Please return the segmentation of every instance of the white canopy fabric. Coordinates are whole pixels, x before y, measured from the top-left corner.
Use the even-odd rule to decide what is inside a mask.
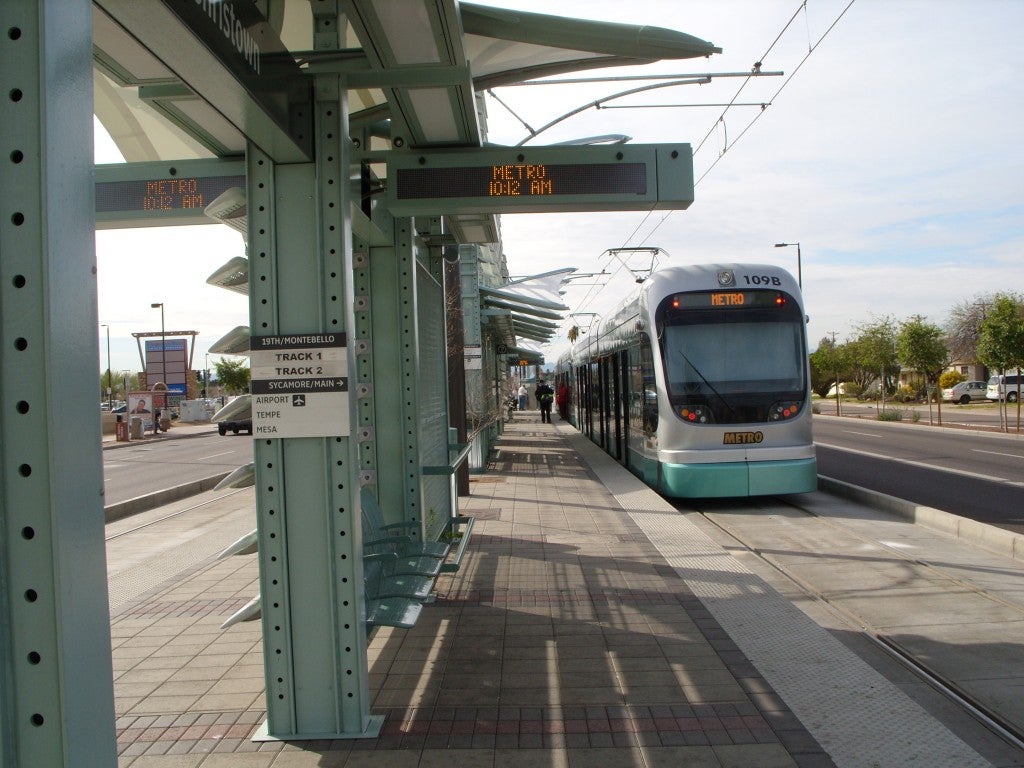
[[[264,72],[336,71],[350,76],[349,102],[352,122],[399,120],[410,137],[409,147],[480,145],[474,91],[543,76],[594,68],[644,64],[658,60],[702,57],[721,51],[715,45],[685,33],[654,27],[600,22],[482,6],[450,0],[343,0],[345,49],[326,51],[313,44],[314,23],[308,0],[270,0],[266,17],[260,16],[254,5],[235,19],[261,48]],[[118,0],[93,0],[95,113],[128,161],[161,160],[240,155],[245,151],[244,129],[201,96],[202,84],[181,74],[197,52],[195,40],[181,29],[160,29],[161,38],[146,38],[155,19]],[[154,39],[180,38],[183,45],[168,45],[157,53]],[[152,11],[167,14],[163,4],[154,0]]]

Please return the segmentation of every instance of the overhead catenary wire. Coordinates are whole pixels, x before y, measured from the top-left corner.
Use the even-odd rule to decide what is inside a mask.
[[[843,10],[815,43],[809,47],[808,51],[793,70],[783,81],[773,95],[767,100],[767,104],[772,104],[800,70],[820,44],[830,33],[854,3],[856,0],[850,0]],[[733,141],[732,146],[736,144],[760,118],[766,112],[762,108]],[[708,175],[725,153],[725,149],[695,182],[695,186]],[[740,90],[749,82],[745,81]],[[695,152],[700,150],[700,144]],[[802,6],[806,8],[806,1]],[[720,117],[724,118],[725,112]],[[773,44],[777,43],[779,38]]]
[[[763,115],[802,68],[821,43],[825,40],[854,4],[855,0],[850,0],[816,41],[811,43],[808,21],[808,51],[770,97],[763,102],[763,106],[730,143],[726,144],[707,168],[694,182],[695,189],[718,164],[731,148],[735,147]],[[730,100],[693,151],[695,157],[703,148],[708,140],[718,129],[720,125],[724,126],[726,117],[730,110],[740,105],[739,98],[750,81],[755,78],[762,62],[768,58],[803,10],[806,20],[807,0],[803,0],[753,67],[749,76],[743,80]],[[667,211],[638,242],[633,242],[655,211],[650,209],[624,241],[622,247],[642,247],[675,211]],[[597,299],[604,287],[613,283],[610,279],[605,286],[590,290],[579,304],[580,309],[584,309]],[[620,266],[613,276],[617,275],[626,267]]]

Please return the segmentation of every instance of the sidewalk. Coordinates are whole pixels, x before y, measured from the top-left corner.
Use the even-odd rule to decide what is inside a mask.
[[[103,434],[101,439],[102,449],[107,449],[141,444],[169,439],[200,436],[210,434],[217,434],[217,425],[212,422],[186,422],[174,421],[168,431],[154,434],[152,430],[147,430],[141,439],[122,442],[117,442],[115,433]]]
[[[715,766],[832,766],[829,758],[565,437],[574,431],[562,424],[541,424],[538,415],[526,411],[510,422],[487,473],[471,479],[471,496],[460,500],[460,511],[478,520],[462,570],[438,581],[438,602],[425,608],[415,629],[377,631],[368,647],[373,712],[387,717],[377,739],[305,743],[253,742],[249,739],[264,717],[262,646],[258,621],[219,631],[218,624],[259,589],[254,557],[202,564],[123,606],[113,616],[115,686],[120,766],[138,768],[351,766]]]

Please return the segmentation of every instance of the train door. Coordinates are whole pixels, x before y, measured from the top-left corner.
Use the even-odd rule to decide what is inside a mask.
[[[617,459],[619,455],[617,451],[619,435],[618,425],[616,416],[618,392],[617,355],[610,355],[602,360],[602,367],[604,390],[604,397],[602,402],[605,427],[605,442],[603,446],[605,451]]]
[[[628,465],[629,444],[632,437],[633,422],[632,417],[633,402],[635,394],[632,390],[633,375],[630,366],[631,355],[630,349],[622,350],[621,357],[622,391],[621,404],[623,429],[622,430],[622,464]]]
[[[623,350],[615,355],[614,362],[613,378],[615,383],[613,403],[614,435],[614,456],[620,463],[624,462],[625,454],[626,425],[625,410],[626,393],[628,389],[627,364],[627,352]]]
[[[601,360],[602,380],[602,417],[604,432],[604,438],[603,447],[606,452],[611,454],[613,441],[611,412],[612,390],[612,384],[611,357],[606,357]]]
[[[589,381],[591,398],[589,404],[590,415],[592,420],[592,438],[598,445],[605,447],[605,427],[602,407],[603,389],[601,378],[601,366],[599,360],[589,364]]]
[[[589,367],[585,365],[578,368],[577,374],[579,394],[578,401],[580,430],[591,439],[593,438],[593,429],[591,407],[591,400],[589,376]]]

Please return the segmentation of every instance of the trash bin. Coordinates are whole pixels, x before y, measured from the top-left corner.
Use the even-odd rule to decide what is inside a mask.
[[[125,441],[129,441],[129,426],[122,415],[118,414],[116,417],[116,429],[115,433],[117,442]]]
[[[130,439],[143,439],[144,435],[144,421],[140,418],[132,418],[130,422]]]

